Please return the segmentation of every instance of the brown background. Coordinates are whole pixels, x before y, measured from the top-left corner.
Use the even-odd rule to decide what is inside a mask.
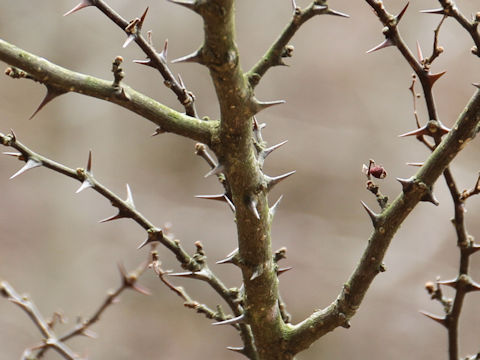
[[[283,263],[296,269],[281,277],[281,291],[295,322],[334,300],[355,265],[371,232],[370,222],[360,205],[360,199],[377,208],[373,196],[366,191],[361,166],[371,157],[386,167],[390,175],[381,182],[381,190],[393,199],[401,189],[394,177],[409,177],[416,171],[404,163],[424,161],[429,152],[413,139],[398,139],[397,135],[414,128],[411,96],[408,90],[412,72],[394,47],[366,56],[365,51],[383,41],[382,26],[364,1],[331,1],[332,8],[351,14],[351,19],[323,16],[310,20],[294,38],[295,52],[289,67],[271,69],[256,92],[261,100],[285,99],[288,103],[260,114],[259,120],[268,124],[263,135],[270,145],[288,139],[289,143],[266,162],[266,173],[276,175],[295,169],[297,174],[274,190],[270,202],[285,194],[273,226],[274,248],[288,247],[288,259]],[[45,94],[45,88],[28,80],[13,80],[0,76],[0,131],[6,133],[13,127],[20,140],[36,151],[73,168],[85,166],[88,150],[93,149],[93,172],[100,181],[123,196],[129,182],[138,209],[158,226],[171,221],[175,234],[191,252],[197,239],[204,243],[211,265],[235,248],[235,228],[231,212],[221,204],[194,199],[194,194],[212,194],[222,191],[214,178],[204,179],[208,166],[193,154],[194,143],[170,134],[150,138],[155,126],[125,110],[100,100],[69,94],[52,102],[32,122],[27,120]],[[78,315],[90,315],[103,299],[107,290],[120,284],[115,264],[121,260],[130,269],[146,258],[147,250],[135,250],[146,235],[134,222],[96,223],[114,212],[108,202],[92,191],[74,194],[80,184],[40,167],[10,182],[7,178],[22,166],[9,156],[0,159],[0,278],[8,280],[18,291],[29,293],[46,316],[61,308],[72,325]],[[385,259],[388,271],[376,279],[349,330],[337,329],[297,357],[301,359],[446,359],[446,331],[417,312],[421,309],[441,314],[441,307],[430,300],[422,285],[428,280],[454,278],[457,268],[458,256],[451,224],[452,206],[442,179],[435,188],[441,206],[421,203],[400,229]],[[0,3],[0,37],[67,68],[110,80],[111,61],[118,55],[124,56],[125,83],[180,111],[176,98],[164,86],[157,72],[130,62],[144,57],[134,44],[122,50],[125,34],[93,7],[66,18],[60,16],[75,5],[75,1],[18,1]],[[154,294],[148,298],[130,292],[123,295],[119,304],[108,310],[94,328],[100,339],[75,339],[70,346],[93,359],[239,359],[224,348],[241,344],[233,329],[212,327],[210,321],[182,307],[182,301],[160,283],[150,272],[141,280]],[[440,43],[447,50],[433,66],[433,72],[449,70],[434,88],[442,122],[451,126],[475,90],[470,84],[479,80],[478,59],[470,55],[471,39],[451,18],[441,30]],[[151,10],[143,28],[151,29],[158,49],[168,37],[170,60],[194,51],[202,41],[201,18],[166,1],[109,0],[110,5],[128,19],[139,16],[148,4]],[[291,17],[290,0],[239,0],[237,6],[238,39],[243,69],[249,69]],[[18,359],[24,348],[40,341],[37,329],[17,307],[0,298],[0,359]],[[400,27],[406,43],[414,49],[417,39],[429,55],[434,29],[441,17],[419,14],[420,9],[439,7],[436,1],[412,2]],[[217,118],[218,109],[206,69],[198,65],[174,64],[170,69],[181,74],[186,84],[196,95],[199,114]],[[461,320],[461,356],[479,351],[479,294],[467,297]],[[452,167],[461,189],[473,186],[479,168],[476,142],[461,154]],[[202,284],[178,280],[196,300],[215,306],[218,298]],[[233,267],[212,265],[228,286],[240,286],[239,271]],[[480,204],[476,197],[468,203],[468,223],[471,234],[480,234],[477,220]],[[171,254],[161,250],[164,268],[179,270]],[[479,10],[471,1],[457,1],[466,15]],[[389,11],[400,12],[404,1],[386,1]],[[472,276],[480,280],[478,255],[472,260]],[[420,101],[419,110],[422,121],[426,121],[424,107]],[[47,359],[60,358],[51,352]],[[296,0],[301,7],[309,2]]]

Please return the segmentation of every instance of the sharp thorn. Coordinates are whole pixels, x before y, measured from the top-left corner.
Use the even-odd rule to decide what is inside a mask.
[[[224,195],[226,201],[230,208],[231,208],[232,212],[234,212],[235,214],[236,209],[234,204],[233,203],[227,195]]]
[[[135,207],[131,190],[129,185],[127,184],[126,183],[127,193],[127,199],[125,201],[130,207],[135,208]]]
[[[196,0],[192,1],[184,0],[167,0],[170,2],[175,4],[180,5],[189,9],[196,12],[197,6],[197,2]]]
[[[283,180],[294,174],[296,172],[295,170],[285,174],[274,177],[270,177],[266,176],[268,190],[270,190],[276,185]]]
[[[33,159],[28,159],[24,166],[9,178],[12,179],[13,179],[18,176],[29,170],[37,167],[42,166],[42,163]]]
[[[216,262],[216,264],[222,264],[231,263],[235,264],[236,263],[235,259],[237,258],[238,254],[238,248],[236,248],[223,259]]]
[[[81,2],[72,9],[64,14],[63,16],[67,16],[82,9],[86,7],[91,6],[93,5],[90,0],[82,0]]]
[[[214,200],[226,202],[225,195],[223,194],[220,194],[216,195],[196,195],[195,198],[203,199]]]
[[[413,162],[409,162],[405,164],[409,166],[420,167],[424,165],[424,163],[422,162],[416,162],[418,163]]]
[[[407,4],[405,6],[401,11],[396,17],[396,19],[397,25],[405,13],[409,5],[409,2],[407,2]]]
[[[164,43],[164,45],[163,49],[160,53],[159,56],[166,62],[167,62],[168,46],[168,39],[166,39]]]
[[[367,51],[365,52],[368,54],[394,45],[393,41],[388,38],[383,41],[383,42]]]
[[[60,91],[54,90],[51,88],[47,86],[47,93],[40,104],[35,111],[30,117],[29,120],[30,120],[46,105],[54,99],[59,96],[67,92],[65,91]]]
[[[133,60],[134,63],[143,65],[147,66],[154,67],[154,65],[152,61],[150,60],[152,59],[147,59],[143,60]]]
[[[401,186],[404,193],[408,191],[412,187],[414,182],[412,178],[407,179],[397,178],[396,179],[399,183],[400,181]]]
[[[443,285],[451,287],[455,289],[457,288],[458,280],[456,279],[451,280],[437,281],[437,284]]]
[[[335,10],[329,9],[328,9],[326,13],[327,15],[340,16],[338,17],[350,18],[350,16],[349,15]]]
[[[293,267],[287,267],[283,268],[279,268],[277,271],[277,276],[279,276],[288,271],[293,269]]]
[[[201,49],[196,51],[188,55],[172,60],[171,63],[196,63],[203,64],[203,58]]]
[[[436,9],[432,9],[424,10],[420,10],[420,13],[430,14],[434,14],[443,15],[445,14],[443,8],[440,8]]]
[[[423,56],[421,48],[418,39],[416,43],[417,45],[417,52],[418,60],[422,63],[424,59]]]
[[[257,201],[253,199],[251,199],[248,204],[248,206],[251,211],[258,220],[260,220],[260,216],[257,209]]]
[[[139,30],[140,28],[141,30],[141,26],[142,27],[147,14],[149,9],[148,5],[146,9],[147,10],[145,10],[140,19],[140,21],[137,26]]]
[[[19,158],[23,155],[21,153],[13,152],[3,152],[2,154],[9,156],[11,156]]]
[[[279,148],[288,142],[288,140],[286,140],[282,142],[265,149],[260,153],[263,155],[261,155],[264,160],[268,155],[269,155],[275,150]]]
[[[124,48],[126,48],[130,43],[136,39],[136,34],[130,34],[127,38],[123,45],[121,46]]]
[[[205,178],[209,177],[213,175],[220,175],[224,170],[224,166],[220,164],[218,164],[211,170],[206,174],[204,176]]]
[[[472,83],[473,86],[480,89],[480,83]]]
[[[123,214],[123,213],[119,211],[119,213],[110,217],[100,220],[99,223],[103,223],[113,221],[119,219],[126,218],[127,216]]]
[[[374,227],[376,228],[378,224],[379,220],[379,215],[377,214],[372,210],[362,201],[360,202],[369,216],[371,220]]]
[[[17,137],[13,129],[10,129],[10,133],[12,137],[12,141],[15,142]]]
[[[263,264],[257,266],[256,267],[250,278],[250,281],[252,281],[260,277],[264,272],[264,268]]]
[[[226,320],[213,323],[211,324],[214,325],[227,325],[236,324],[240,323],[244,321],[245,316],[243,313],[242,315],[229,319]]]
[[[83,181],[81,185],[76,192],[77,193],[79,193],[84,190],[88,188],[93,187],[93,184],[87,179],[84,181]]]
[[[274,216],[282,199],[283,199],[283,195],[281,195],[271,208],[270,207],[269,212],[272,218]]]
[[[86,171],[91,174],[92,160],[92,152],[90,149],[87,163],[87,166]]]
[[[155,228],[151,229],[148,229],[147,233],[148,233],[147,239],[136,248],[139,249],[140,249],[149,244],[153,242],[159,242],[163,237],[163,231],[160,229]]]
[[[287,101],[283,100],[281,100],[266,102],[261,102],[254,98],[253,100],[253,104],[254,112],[257,113],[263,110],[273,106],[283,104]]]
[[[430,74],[428,75],[428,79],[430,86],[434,86],[432,85],[441,77],[447,72],[445,71],[443,71],[443,72],[435,74]]]
[[[165,133],[166,131],[159,126],[159,127],[156,128],[154,133],[151,134],[152,137],[157,136],[157,135]]]
[[[167,274],[168,276],[181,277],[191,278],[196,279],[200,279],[204,280],[209,278],[209,274],[203,269],[202,270],[194,272],[190,271],[186,272],[170,273]]]
[[[431,190],[429,190],[424,194],[420,200],[420,201],[425,202],[429,202],[437,206],[439,205],[439,201],[436,198]]]
[[[446,318],[445,317],[441,317],[422,311],[420,311],[421,314],[429,318],[446,327],[447,326],[446,322]]]
[[[416,136],[420,136],[427,135],[429,132],[426,124],[425,126],[400,135],[398,137]]]
[[[237,353],[244,354],[245,354],[245,348],[243,347],[235,347],[227,346],[229,347],[225,347],[229,350]]]

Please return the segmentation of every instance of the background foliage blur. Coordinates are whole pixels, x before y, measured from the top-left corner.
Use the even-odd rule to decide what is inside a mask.
[[[263,137],[272,145],[288,138],[289,143],[266,161],[267,174],[276,175],[295,169],[297,174],[274,190],[271,203],[284,193],[285,197],[273,223],[274,248],[288,247],[288,259],[282,263],[295,268],[281,278],[282,295],[295,322],[332,302],[356,264],[371,231],[370,221],[359,204],[361,199],[377,210],[373,196],[366,191],[361,166],[371,158],[384,165],[390,175],[381,182],[381,190],[392,199],[401,191],[395,177],[409,178],[415,171],[404,162],[422,162],[429,152],[414,139],[401,139],[396,136],[415,128],[410,87],[412,72],[394,47],[368,55],[364,52],[382,41],[381,24],[365,3],[337,0],[330,7],[351,14],[351,20],[326,15],[309,21],[294,38],[294,58],[286,60],[291,66],[272,69],[257,89],[257,97],[262,100],[286,99],[287,103],[259,114],[258,120],[267,124]],[[13,127],[19,139],[33,150],[74,168],[85,167],[89,148],[93,150],[93,171],[98,180],[125,197],[125,183],[130,183],[137,208],[158,226],[170,221],[174,233],[192,253],[194,241],[203,242],[211,265],[229,286],[240,286],[239,270],[229,265],[213,265],[235,247],[235,225],[230,211],[222,204],[195,199],[194,194],[213,194],[222,190],[215,179],[202,177],[208,170],[206,163],[194,155],[194,143],[171,134],[150,137],[156,126],[115,105],[70,93],[45,107],[32,121],[27,120],[44,96],[45,88],[27,80],[13,80],[3,75],[0,79],[0,131],[6,133]],[[7,180],[22,164],[9,156],[0,159],[0,278],[7,280],[20,292],[28,292],[46,317],[61,308],[72,326],[78,315],[89,316],[104,299],[106,291],[120,282],[115,263],[122,261],[131,269],[145,259],[148,250],[135,250],[146,236],[134,222],[125,220],[104,224],[96,223],[116,211],[93,190],[74,194],[80,184],[41,167],[12,180]],[[338,329],[298,356],[299,360],[320,359],[401,359],[412,356],[416,359],[446,359],[446,331],[417,312],[421,309],[440,314],[442,309],[427,296],[423,284],[439,275],[446,280],[456,276],[458,255],[450,219],[454,212],[442,178],[435,188],[441,206],[421,203],[399,231],[385,259],[387,270],[376,279],[350,329]],[[0,38],[65,67],[111,80],[111,61],[118,55],[124,56],[125,83],[180,111],[176,97],[164,87],[161,77],[151,69],[134,64],[131,60],[145,57],[134,44],[122,50],[125,35],[96,9],[88,8],[67,18],[60,16],[75,5],[74,1],[49,0],[38,2],[20,0],[0,3]],[[212,327],[210,321],[182,307],[182,301],[149,272],[140,281],[151,289],[154,296],[144,297],[127,291],[120,303],[109,309],[95,329],[100,340],[76,339],[70,343],[75,350],[84,350],[93,359],[239,359],[224,348],[241,344],[233,329]],[[470,84],[479,81],[478,59],[470,55],[471,39],[454,21],[447,20],[440,33],[440,43],[446,50],[434,64],[432,72],[449,71],[434,87],[441,120],[450,127],[475,90]],[[165,1],[108,0],[110,5],[129,20],[151,7],[143,30],[152,29],[155,45],[160,50],[166,37],[169,41],[169,60],[196,50],[202,41],[202,25],[199,16]],[[242,0],[237,2],[238,43],[244,71],[254,64],[291,18],[290,0]],[[0,298],[0,359],[18,358],[24,348],[39,341],[37,329],[17,307]],[[399,28],[412,50],[418,39],[426,56],[431,52],[433,31],[441,17],[421,14],[417,10],[438,7],[437,1],[413,1]],[[196,95],[198,112],[216,119],[219,113],[207,70],[199,65],[177,64],[170,66]],[[479,352],[478,334],[480,330],[479,294],[468,295],[461,321],[461,354]],[[452,166],[460,189],[473,187],[478,171],[478,141],[464,150]],[[219,298],[202,284],[174,279],[198,301],[214,306]],[[480,237],[479,200],[473,197],[467,204],[469,232]],[[179,270],[171,254],[160,248],[164,268]],[[465,14],[478,11],[473,1],[456,1]],[[385,1],[388,11],[396,13],[403,7],[404,1]],[[479,259],[474,256],[472,276],[480,281]],[[427,121],[421,100],[419,110],[422,121]],[[299,7],[310,2],[297,0]],[[48,359],[59,358],[50,351]]]

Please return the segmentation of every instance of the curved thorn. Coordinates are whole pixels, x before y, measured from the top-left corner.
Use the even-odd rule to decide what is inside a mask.
[[[227,325],[236,324],[240,323],[244,321],[245,316],[243,313],[242,315],[229,319],[218,322],[213,323],[211,324],[215,326],[218,325]]]
[[[82,9],[86,7],[91,6],[93,5],[91,1],[89,0],[82,0],[81,2],[72,9],[64,14],[63,15],[63,16],[67,16]]]
[[[350,16],[349,15],[335,10],[329,9],[328,9],[326,13],[327,15],[340,16],[338,17],[350,18]]]
[[[245,352],[245,348],[243,347],[235,347],[227,346],[226,348],[231,351],[242,354],[243,354],[247,353]]]
[[[365,52],[368,54],[394,45],[393,41],[388,38],[383,41],[383,42],[367,51]]]
[[[441,317],[422,311],[420,311],[421,314],[429,318],[446,327],[447,327],[446,320],[446,318],[445,317]]]
[[[238,255],[238,248],[236,248],[223,259],[216,262],[216,264],[223,264],[230,263],[234,264],[236,263],[236,259]]]
[[[118,214],[112,216],[101,220],[100,219],[99,223],[103,223],[113,221],[119,219],[125,218],[128,216],[124,215],[120,210],[118,213]]]
[[[66,91],[62,91],[54,90],[50,87],[47,86],[47,93],[40,104],[35,111],[30,117],[29,120],[30,120],[46,105],[50,102],[57,97],[66,93]]]
[[[172,60],[171,63],[196,63],[203,64],[203,58],[201,49],[196,51],[188,55]]]
[[[269,191],[276,185],[283,180],[297,172],[295,170],[285,174],[274,177],[271,177],[265,176],[267,181],[267,187]]]
[[[439,205],[439,201],[436,198],[431,190],[429,190],[424,194],[420,200],[420,201],[425,202],[429,202],[437,206]]]
[[[24,166],[9,178],[12,179],[20,175],[29,170],[37,167],[42,166],[42,163],[33,159],[28,159]]]
[[[360,202],[369,216],[371,220],[374,227],[377,227],[379,220],[379,215],[377,214],[372,210],[362,201]]]
[[[397,25],[405,13],[409,5],[409,2],[407,2],[407,4],[405,6],[397,16],[395,17],[396,19]]]

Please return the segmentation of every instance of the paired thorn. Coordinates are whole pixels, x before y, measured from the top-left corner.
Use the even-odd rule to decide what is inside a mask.
[[[361,203],[363,207],[369,216],[371,220],[374,227],[376,228],[378,225],[380,216],[372,210],[362,201],[361,202]]]
[[[386,48],[392,46],[394,46],[394,42],[390,39],[388,38],[383,41],[383,42],[367,51],[366,52],[367,54]]]
[[[118,213],[117,214],[99,221],[101,223],[103,223],[119,219],[130,217],[130,215],[126,213],[126,211],[120,208]],[[128,184],[126,185],[127,191],[127,199],[123,202],[129,207],[135,209],[135,207],[131,190]]]
[[[243,313],[242,315],[229,319],[213,323],[211,324],[214,325],[231,325],[240,323],[244,322],[245,316]]]
[[[133,20],[126,26],[124,30],[128,35],[127,39],[124,43],[122,47],[125,48],[133,41],[136,39],[140,32],[149,9],[149,7],[148,6],[140,18],[137,18]]]
[[[446,327],[447,327],[446,319],[447,318],[438,316],[428,313],[429,312],[420,311],[420,313],[428,318],[429,318]]]
[[[399,135],[399,137],[415,136],[420,137],[426,135],[434,137],[436,133],[442,136],[450,132],[451,129],[442,124],[439,120],[429,120],[424,126],[409,132]]]
[[[81,2],[72,9],[64,14],[63,16],[67,16],[84,8],[90,6],[91,6],[94,4],[90,1],[92,0],[82,0]]]
[[[285,174],[274,177],[265,176],[267,183],[267,187],[269,191],[276,185],[283,180],[297,172],[295,170]]]
[[[185,56],[172,60],[171,63],[196,63],[203,64],[203,59],[202,48],[198,50]]]
[[[42,163],[39,161],[29,158],[23,167],[10,177],[10,179],[13,179],[18,176],[22,174],[27,171],[37,167],[42,166]]]
[[[29,120],[30,120],[46,105],[50,102],[57,97],[66,93],[66,91],[54,89],[46,85],[47,89],[47,93],[40,104],[35,111],[30,117]]]

